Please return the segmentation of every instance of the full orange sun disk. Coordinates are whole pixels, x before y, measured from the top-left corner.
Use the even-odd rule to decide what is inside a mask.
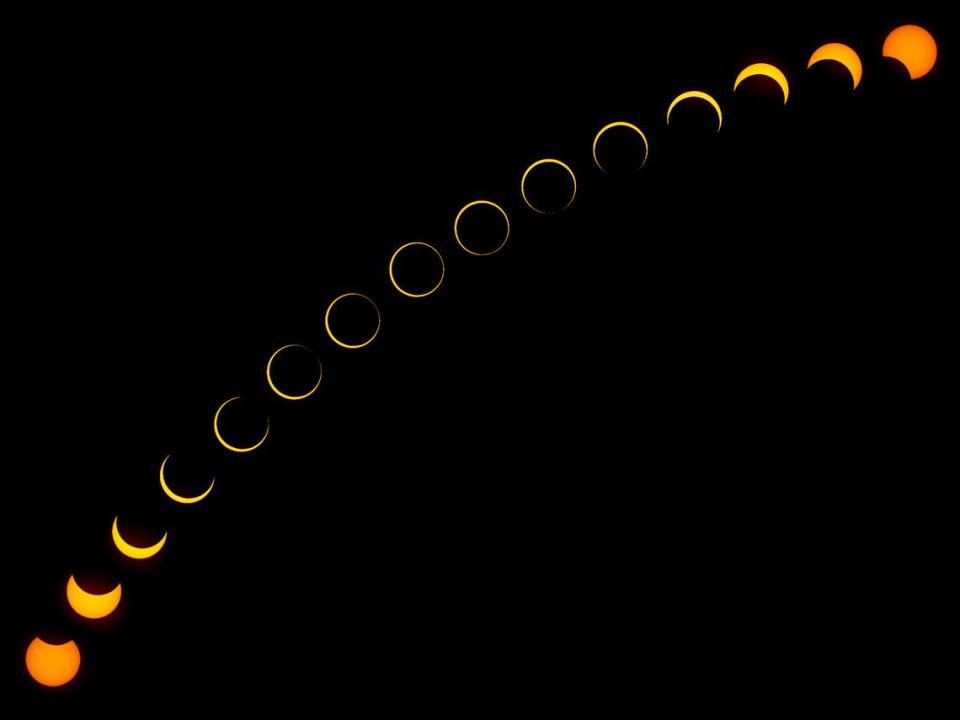
[[[902,63],[907,69],[911,79],[918,79],[928,74],[933,68],[936,62],[938,52],[936,42],[932,35],[925,29],[916,25],[904,25],[893,30],[887,37],[883,46],[883,56],[895,59]]]

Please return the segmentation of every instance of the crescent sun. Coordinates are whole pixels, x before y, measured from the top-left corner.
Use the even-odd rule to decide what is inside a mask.
[[[103,594],[96,594],[85,591],[79,585],[72,574],[66,586],[66,594],[69,605],[78,615],[90,619],[101,619],[111,614],[118,606],[121,599],[122,588],[119,582],[113,590]]]
[[[701,91],[687,91],[676,97],[670,105],[667,112],[667,124],[669,125],[672,112],[677,105],[682,102],[691,99],[697,99],[702,100],[711,105],[716,112],[718,117],[718,123],[717,132],[719,132],[722,126],[723,117],[721,108],[718,102],[710,95]]]
[[[850,47],[841,43],[828,43],[815,50],[808,63],[808,69],[820,62],[828,60],[837,62],[844,66],[850,72],[853,82],[853,89],[856,90],[862,80],[863,68],[859,55]]]
[[[120,533],[118,527],[118,517],[115,517],[112,528],[112,535],[114,543],[118,550],[127,557],[140,560],[149,558],[155,556],[163,547],[167,539],[168,534],[166,531],[158,542],[148,547],[139,547],[132,545],[125,540]]]
[[[160,485],[163,491],[169,498],[175,502],[183,504],[193,504],[199,502],[208,496],[213,489],[215,482],[215,478],[212,479],[208,488],[198,496],[190,497],[179,495],[172,491],[168,485],[165,478],[165,467],[171,456],[168,454],[161,463],[159,474]]]
[[[243,447],[232,445],[225,440],[220,432],[218,424],[220,415],[222,411],[226,406],[235,401],[240,399],[240,395],[227,400],[219,406],[214,416],[213,423],[213,428],[215,436],[218,441],[223,447],[232,452],[239,453],[246,453],[257,449],[264,443],[268,436],[270,427],[269,418],[267,420],[266,428],[261,439],[251,446]]]
[[[756,76],[765,76],[775,81],[780,87],[783,93],[785,106],[789,97],[789,85],[786,76],[780,69],[773,65],[766,63],[755,63],[744,68],[735,80],[734,93],[741,83],[748,78]]]

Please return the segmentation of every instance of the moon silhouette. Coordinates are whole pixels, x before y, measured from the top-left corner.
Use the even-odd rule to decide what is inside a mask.
[[[32,678],[40,684],[49,687],[58,687],[66,684],[74,678],[79,670],[81,659],[80,651],[75,641],[71,640],[63,644],[58,645],[47,643],[36,636],[28,647],[25,654],[25,661],[27,669]]]
[[[428,243],[416,241],[407,243],[396,250],[390,259],[388,271],[390,280],[395,289],[402,294],[410,298],[419,299],[427,297],[436,292],[440,287],[443,281],[445,273],[445,265],[442,256],[438,250]],[[429,249],[436,255],[440,262],[441,268],[440,276],[434,286],[428,291],[421,293],[417,293],[411,292],[401,287],[396,278],[394,272],[394,264],[398,256],[404,251],[412,247],[424,247]]]
[[[576,197],[577,189],[577,184],[576,177],[572,169],[564,162],[560,160],[552,158],[545,158],[532,163],[523,174],[521,181],[521,195],[524,202],[533,211],[543,215],[560,213],[570,207]],[[526,182],[530,173],[535,169],[547,165],[554,165],[560,167],[568,173],[572,181],[572,191],[570,197],[564,206],[556,211],[545,211],[538,208],[530,201],[526,193]]]
[[[194,504],[199,502],[209,495],[214,488],[215,478],[212,478],[210,485],[204,492],[197,496],[191,497],[181,496],[172,491],[168,485],[165,478],[165,467],[171,456],[168,454],[161,463],[159,474],[160,485],[164,493],[173,501],[182,504]]]
[[[938,52],[936,41],[926,29],[916,25],[904,25],[893,30],[885,40],[882,52],[883,56],[895,59],[904,65],[908,71],[911,78],[915,80],[927,75],[933,68],[936,63]]]
[[[597,147],[600,140],[603,135],[610,130],[616,128],[625,128],[636,132],[643,142],[644,146],[644,154],[643,159],[637,169],[642,169],[645,165],[648,159],[649,153],[649,143],[643,131],[637,126],[629,122],[623,121],[616,121],[608,124],[601,129],[595,136],[592,147],[592,154],[594,161],[600,170],[606,173],[607,171],[603,166],[598,157],[597,152]]]
[[[472,255],[481,257],[493,255],[503,249],[509,239],[510,233],[510,223],[509,218],[505,210],[498,204],[488,200],[475,200],[464,206],[457,214],[454,221],[454,236],[457,242],[463,250]],[[498,246],[492,250],[487,252],[482,252],[476,251],[468,247],[463,241],[459,233],[459,224],[464,214],[469,210],[479,206],[487,206],[495,208],[502,215],[505,222],[505,232],[502,240]]]
[[[111,614],[120,604],[122,590],[119,582],[113,590],[103,594],[96,594],[85,591],[79,585],[72,574],[66,586],[66,594],[69,605],[78,615],[90,619],[101,619]]]
[[[332,341],[339,346],[345,349],[354,350],[363,348],[371,344],[377,336],[380,330],[381,324],[381,318],[379,309],[372,299],[365,295],[353,292],[344,294],[334,299],[329,305],[325,314],[325,327],[328,334]],[[374,309],[377,316],[377,325],[371,336],[366,340],[360,343],[355,344],[347,343],[337,338],[332,329],[330,322],[331,313],[336,305],[343,300],[352,297],[358,297],[368,302]]]
[[[718,102],[710,95],[701,91],[688,91],[681,94],[674,99],[670,105],[667,112],[667,125],[669,125],[672,112],[677,105],[687,100],[694,99],[702,100],[711,105],[716,112],[718,117],[718,123],[717,132],[721,130],[723,120],[722,111]]]
[[[847,45],[840,43],[828,43],[815,50],[808,63],[808,69],[820,62],[829,60],[840,63],[850,72],[853,82],[853,89],[856,90],[862,80],[863,69],[861,60],[857,53]]]
[[[303,345],[297,344],[289,344],[281,347],[274,352],[268,360],[266,368],[266,376],[268,384],[272,391],[280,397],[287,400],[294,401],[303,400],[313,395],[320,386],[323,374],[323,370],[322,365],[314,352],[309,348]],[[297,395],[286,393],[280,390],[273,380],[272,373],[272,366],[275,359],[283,352],[290,349],[301,349],[310,353],[316,359],[318,368],[318,376],[316,382],[307,392]]]
[[[741,83],[750,77],[761,76],[767,77],[775,81],[780,87],[783,93],[784,99],[784,105],[786,105],[789,97],[789,85],[786,76],[780,69],[773,65],[766,63],[755,63],[744,68],[735,80],[734,93]]]
[[[213,421],[213,428],[215,436],[219,443],[226,449],[232,452],[239,453],[246,453],[254,451],[262,445],[268,437],[270,427],[269,418],[267,418],[266,428],[262,437],[255,444],[245,447],[236,446],[227,442],[222,435],[219,429],[219,418],[221,413],[226,406],[235,401],[240,399],[240,395],[229,399],[220,405],[215,413]]]
[[[119,551],[127,557],[140,560],[147,559],[156,555],[163,547],[167,539],[168,534],[165,532],[161,539],[156,543],[148,547],[139,547],[129,544],[121,535],[118,528],[118,517],[115,517],[112,528],[112,535],[114,543]]]

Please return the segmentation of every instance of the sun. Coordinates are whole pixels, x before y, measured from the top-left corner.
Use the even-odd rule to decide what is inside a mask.
[[[834,42],[826,44],[818,48],[812,55],[808,63],[808,69],[823,61],[832,61],[843,65],[849,72],[852,78],[854,91],[859,86],[863,73],[863,66],[859,55],[848,45]]]
[[[911,78],[915,80],[925,76],[932,70],[936,63],[938,51],[936,42],[932,35],[925,29],[916,25],[904,25],[893,30],[887,37],[884,43],[882,52],[883,56],[895,59],[902,63],[908,71]]]
[[[80,668],[81,658],[79,649],[75,641],[71,640],[59,645],[47,643],[37,636],[30,644],[25,654],[25,662],[28,672],[35,681],[42,685],[49,687],[58,687],[69,683],[76,675]]]

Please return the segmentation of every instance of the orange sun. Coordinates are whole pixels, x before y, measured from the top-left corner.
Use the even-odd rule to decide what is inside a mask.
[[[853,89],[856,90],[862,80],[863,68],[859,55],[850,47],[844,44],[835,42],[826,44],[818,48],[812,55],[808,63],[808,69],[820,62],[827,60],[839,63],[848,69],[853,81]]]
[[[37,637],[30,644],[26,652],[25,659],[27,670],[34,680],[45,686],[52,687],[59,687],[71,681],[76,675],[79,669],[81,660],[80,652],[76,642],[72,641],[59,645],[49,644]]]
[[[935,65],[938,51],[935,39],[926,29],[916,25],[904,25],[893,30],[887,37],[884,43],[882,52],[883,56],[895,59],[902,63],[908,71],[911,79],[918,79],[929,73]]]

